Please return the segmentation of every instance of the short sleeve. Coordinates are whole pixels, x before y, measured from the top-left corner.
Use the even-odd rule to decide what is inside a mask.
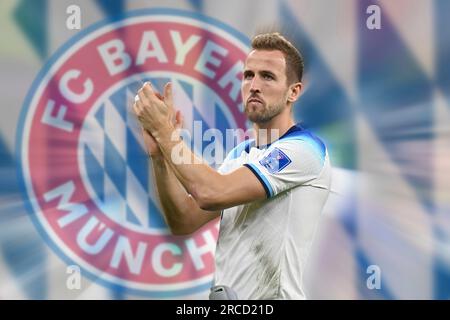
[[[220,174],[224,174],[228,173],[234,169],[235,165],[233,162],[234,161],[241,156],[241,153],[245,151],[248,146],[252,144],[254,140],[249,139],[251,140],[246,140],[242,142],[239,144],[228,153],[227,156],[217,170]]]
[[[326,152],[325,146],[320,142],[298,139],[287,139],[276,142],[272,145],[254,160],[245,164],[256,176],[262,184],[266,192],[268,198],[276,195],[279,193],[299,185],[305,184],[317,178],[320,174],[323,168],[325,162]]]

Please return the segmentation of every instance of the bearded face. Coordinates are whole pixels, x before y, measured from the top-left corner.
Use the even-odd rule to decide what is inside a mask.
[[[269,121],[279,114],[287,107],[287,103],[289,88],[287,84],[286,73],[286,65],[285,58],[282,52],[277,50],[268,51],[266,50],[254,50],[248,56],[246,61],[241,90],[246,114],[249,120],[255,123],[264,123]]]

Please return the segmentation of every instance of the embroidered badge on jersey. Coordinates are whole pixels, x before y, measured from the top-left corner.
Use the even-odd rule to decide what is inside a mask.
[[[266,168],[269,172],[273,174],[274,173],[279,172],[282,170],[292,162],[290,158],[278,148],[274,148],[266,157],[262,159],[259,163]]]

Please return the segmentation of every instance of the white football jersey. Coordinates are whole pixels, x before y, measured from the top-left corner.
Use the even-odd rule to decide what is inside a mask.
[[[222,174],[229,173],[243,166],[248,167],[262,183],[267,195],[266,199],[233,207],[223,210],[220,225],[219,237],[216,249],[216,260],[215,285],[225,285],[231,287],[237,294],[239,299],[305,299],[302,277],[311,244],[320,215],[329,193],[331,180],[331,169],[328,154],[324,143],[310,132],[296,125],[276,141],[264,147],[255,147],[255,140],[246,140],[232,150],[218,170]]]

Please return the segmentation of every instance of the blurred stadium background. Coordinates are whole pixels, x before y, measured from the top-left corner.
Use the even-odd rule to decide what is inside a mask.
[[[308,298],[318,299],[450,299],[450,2],[446,0],[342,0],[338,1],[318,0],[209,0],[152,1],[130,0],[105,1],[57,0],[6,0],[0,2],[0,248],[0,299],[127,299],[142,298],[123,289],[110,289],[91,278],[83,277],[81,290],[66,289],[67,265],[47,244],[38,233],[26,207],[27,197],[19,188],[16,130],[25,97],[38,72],[54,52],[79,32],[65,28],[66,8],[72,4],[80,5],[83,29],[94,23],[133,10],[148,8],[174,8],[202,14],[220,21],[250,38],[255,32],[273,27],[281,27],[303,52],[306,62],[306,90],[296,109],[296,117],[323,137],[329,147],[334,168],[333,192],[327,204],[311,255],[305,278]],[[366,26],[366,9],[371,3],[381,6],[381,30],[369,30]],[[369,265],[377,265],[381,271],[381,289],[370,290],[366,285]],[[203,299],[207,297],[206,290],[171,298]]]

